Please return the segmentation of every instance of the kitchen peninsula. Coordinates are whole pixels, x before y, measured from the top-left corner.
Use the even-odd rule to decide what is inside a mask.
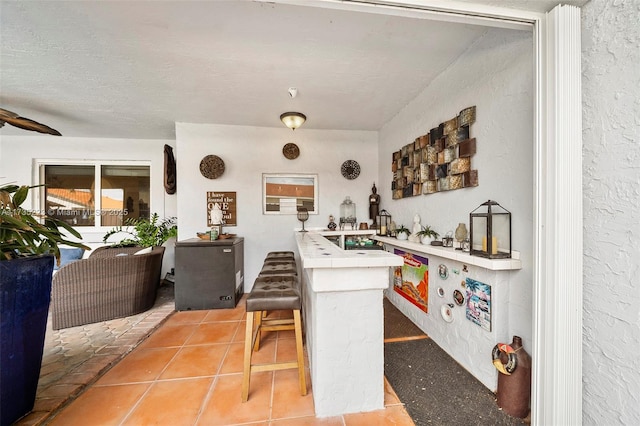
[[[302,269],[301,280],[305,331],[316,416],[325,417],[349,413],[372,411],[384,408],[384,359],[383,294],[389,285],[389,268],[402,265],[403,261],[401,257],[382,250],[344,250],[324,237],[321,232],[296,232],[296,241]]]

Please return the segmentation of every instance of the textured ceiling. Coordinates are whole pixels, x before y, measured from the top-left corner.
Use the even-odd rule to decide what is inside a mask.
[[[310,6],[244,1],[1,1],[0,6],[0,106],[55,128],[65,136],[170,139],[175,138],[175,122],[206,123],[279,127],[279,114],[291,109],[309,116],[304,128],[378,130],[467,49],[487,31],[516,31],[479,26]],[[7,125],[0,130],[0,135],[24,135],[28,132]],[[546,11],[555,1],[528,2]],[[298,88],[298,97],[291,99],[287,90],[290,86]]]

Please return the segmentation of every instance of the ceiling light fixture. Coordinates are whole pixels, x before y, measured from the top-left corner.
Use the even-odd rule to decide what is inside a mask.
[[[304,114],[297,112],[286,112],[282,114],[281,113],[280,118],[284,125],[293,130],[299,127],[306,121],[306,117]]]

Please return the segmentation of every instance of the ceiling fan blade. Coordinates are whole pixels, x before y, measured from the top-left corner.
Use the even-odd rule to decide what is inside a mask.
[[[5,122],[13,126],[27,130],[36,131],[42,133],[54,135],[61,136],[61,133],[54,129],[50,127],[27,118],[19,116],[19,115],[10,111],[0,108],[0,123],[1,123],[4,124]],[[0,124],[0,128],[2,125]]]

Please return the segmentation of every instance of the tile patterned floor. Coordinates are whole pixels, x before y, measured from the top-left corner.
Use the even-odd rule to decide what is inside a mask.
[[[119,344],[100,347],[105,352],[103,361],[113,358],[106,372],[98,374],[97,379],[79,387],[69,384],[57,384],[56,392],[69,394],[71,402],[61,409],[53,409],[51,415],[42,420],[40,424],[61,425],[263,425],[404,425],[413,426],[413,422],[389,385],[385,383],[385,409],[366,413],[359,413],[319,419],[314,417],[313,388],[307,372],[309,394],[300,396],[296,369],[252,374],[249,402],[242,403],[240,397],[245,316],[244,298],[235,309],[175,312],[147,338],[124,356],[112,353]],[[254,357],[254,361],[286,361],[295,359],[295,339],[292,331],[265,333],[260,350]],[[87,345],[86,339],[80,332],[75,338]],[[111,324],[108,332],[117,333],[118,326]],[[26,419],[21,424],[39,424],[33,417],[30,422]],[[51,365],[47,370],[56,371]]]
[[[50,416],[82,392],[90,384],[132,350],[166,319],[175,309],[173,286],[160,286],[157,299],[152,309],[134,316],[53,331],[50,317],[47,325],[42,365],[34,411],[16,423],[20,426],[44,425]]]

